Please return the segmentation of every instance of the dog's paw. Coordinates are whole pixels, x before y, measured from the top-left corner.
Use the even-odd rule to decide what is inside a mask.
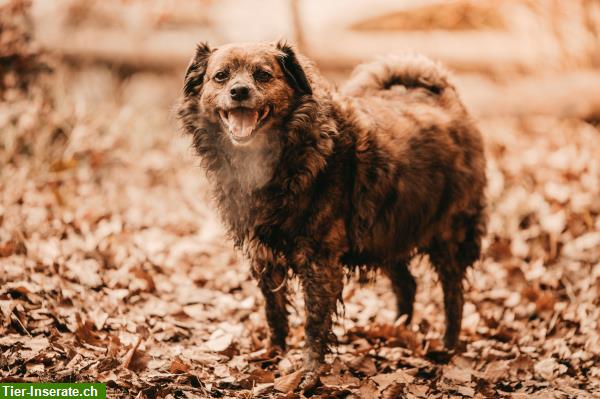
[[[303,378],[299,386],[300,391],[308,392],[312,391],[321,384],[320,378],[319,377],[319,373],[314,371],[306,371],[303,376]]]
[[[267,348],[267,353],[269,357],[274,358],[278,356],[283,355],[286,351],[285,347],[278,344],[272,343],[270,343]]]

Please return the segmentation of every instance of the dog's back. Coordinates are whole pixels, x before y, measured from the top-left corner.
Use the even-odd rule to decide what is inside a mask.
[[[485,166],[481,136],[469,117],[443,67],[421,55],[387,56],[375,62],[359,66],[341,91],[356,124],[357,170],[354,198],[356,213],[355,226],[368,226],[354,233],[358,251],[370,247],[372,252],[397,256],[414,248],[429,246],[433,237],[442,235],[447,237],[455,235],[457,214],[479,214],[483,208],[483,189],[485,185]],[[377,209],[370,209],[370,204],[378,204]]]

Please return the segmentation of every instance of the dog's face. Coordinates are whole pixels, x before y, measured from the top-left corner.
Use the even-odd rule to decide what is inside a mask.
[[[276,126],[280,126],[298,97],[312,93],[308,80],[291,47],[285,44],[253,43],[255,44],[231,44],[212,50],[205,44],[199,46],[186,74],[184,91],[187,98],[191,97],[198,101],[200,117],[220,126],[223,133],[227,135],[234,144],[239,145],[250,143],[258,135]]]

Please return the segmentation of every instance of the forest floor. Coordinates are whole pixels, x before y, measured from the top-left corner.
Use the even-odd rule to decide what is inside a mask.
[[[172,112],[181,86],[180,76],[142,72],[132,73],[95,65],[74,67],[58,63],[22,88],[23,77],[10,72],[4,76],[0,112],[0,381],[98,381],[107,383],[110,397],[240,397],[303,397],[294,390],[299,381],[304,340],[302,302],[297,300],[291,318],[290,351],[273,359],[264,351],[267,333],[263,301],[246,264],[226,238],[211,203],[206,180],[191,151],[189,138],[181,134]],[[592,121],[546,117],[488,118],[478,121],[485,138],[488,161],[489,232],[482,261],[469,271],[461,337],[465,349],[444,365],[435,357],[444,328],[441,289],[425,257],[410,265],[419,282],[414,319],[409,327],[394,323],[393,295],[384,277],[362,287],[351,277],[344,291],[345,311],[334,329],[341,344],[327,359],[329,368],[313,397],[395,398],[488,397],[533,398],[579,398],[600,396],[600,130]]]

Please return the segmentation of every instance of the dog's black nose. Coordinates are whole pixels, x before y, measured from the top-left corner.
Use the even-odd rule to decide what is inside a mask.
[[[236,101],[242,101],[248,98],[249,96],[249,89],[247,86],[241,85],[234,85],[230,90],[230,94],[232,99]]]

